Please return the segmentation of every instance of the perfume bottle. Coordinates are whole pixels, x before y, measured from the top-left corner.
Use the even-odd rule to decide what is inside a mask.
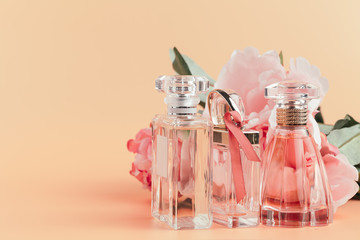
[[[263,168],[261,190],[261,220],[263,224],[270,226],[298,227],[309,226],[322,226],[332,222],[333,214],[333,208],[331,194],[322,158],[317,146],[313,138],[309,133],[307,126],[308,104],[310,100],[319,98],[319,90],[316,86],[306,83],[288,80],[273,84],[265,88],[265,98],[276,100],[276,117],[277,125],[272,138],[267,145],[263,157]]]
[[[237,159],[232,159],[229,144],[229,132],[226,126],[224,118],[225,113],[235,111],[239,113],[243,120],[245,116],[244,107],[241,98],[234,91],[217,89],[210,92],[208,99],[208,108],[210,117],[214,125],[213,132],[213,199],[213,218],[216,223],[232,228],[240,227],[255,226],[259,224],[260,216],[260,169],[261,165],[258,156],[256,161],[248,158],[241,145],[237,150],[240,157],[242,173],[237,172],[231,162]],[[260,155],[259,135],[259,131],[247,130],[241,130],[250,142],[257,155]],[[237,194],[234,178],[241,173],[243,180],[243,184],[245,188],[245,194]]]
[[[197,105],[200,101],[198,94],[206,92],[209,87],[209,82],[205,77],[195,76],[161,76],[156,81],[156,90],[166,93],[165,103],[167,104],[167,115],[156,115],[152,122],[153,157],[152,174],[152,201],[151,206],[152,216],[166,223],[174,229],[198,229],[209,228],[212,223],[212,158],[211,154],[212,136],[212,125],[210,121],[197,114]]]

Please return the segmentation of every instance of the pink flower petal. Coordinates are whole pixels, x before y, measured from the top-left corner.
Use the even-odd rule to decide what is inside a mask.
[[[138,169],[142,171],[146,170],[146,171],[150,170],[152,164],[150,160],[147,159],[144,155],[140,154],[136,154],[134,164],[134,166]]]
[[[149,146],[151,146],[152,142],[151,138],[143,138],[138,148],[138,151],[137,152],[143,155],[146,155],[147,157],[148,151]]]
[[[329,154],[335,155],[335,156],[339,154],[340,153],[339,149],[335,146],[329,143],[325,134],[324,133],[320,133],[321,139],[321,149],[320,151],[322,156]]]
[[[129,141],[128,139],[127,146],[128,151],[135,153],[137,153],[138,147],[139,149],[140,142],[135,141],[134,139],[130,139]]]
[[[143,187],[149,190],[151,190],[151,174],[145,171],[141,171],[137,170],[133,163],[132,165],[132,168],[130,172],[129,173],[137,179],[143,184]]]
[[[150,128],[144,128],[139,131],[134,139],[130,139],[127,143],[127,147],[130,152],[136,153],[134,162],[132,164],[132,168],[130,174],[136,178],[143,183],[144,188],[150,189],[151,185],[151,177],[152,155],[152,142],[151,138],[152,133]]]
[[[151,132],[151,128],[143,128],[145,129],[141,129],[137,134],[135,139],[138,141],[140,141],[144,139],[144,138],[148,138],[151,137],[152,133]]]
[[[341,154],[336,156],[329,154],[322,157],[324,162],[329,184],[330,185],[335,207],[338,207],[346,203],[351,197],[355,195],[359,188],[358,184],[354,181],[358,181],[358,173],[357,169],[350,164],[347,159],[345,155]]]

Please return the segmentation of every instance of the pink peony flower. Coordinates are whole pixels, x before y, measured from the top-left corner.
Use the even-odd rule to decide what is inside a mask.
[[[249,46],[242,51],[238,50],[234,51],[228,63],[223,68],[215,84],[214,88],[227,89],[232,89],[241,97],[245,108],[247,121],[246,128],[252,128],[260,131],[260,141],[264,148],[269,117],[274,104],[273,102],[268,102],[264,95],[264,88],[273,83],[280,81],[285,78],[286,75],[285,70],[281,64],[278,54],[274,51],[270,51],[262,55],[260,55],[257,49]]]
[[[356,168],[350,164],[348,160],[345,155],[341,154],[338,148],[328,142],[325,134],[321,133],[321,150],[320,150],[328,177],[328,181],[331,189],[335,209],[340,206],[344,204],[353,196],[359,191],[359,185],[354,181],[357,181],[359,176]]]
[[[135,139],[130,139],[127,143],[127,147],[129,151],[135,153],[135,160],[132,164],[132,168],[130,174],[137,178],[141,182],[142,182],[144,187],[150,190],[151,186],[151,177],[152,155],[152,141],[151,136],[152,136],[150,128],[144,128],[139,131],[136,135]]]

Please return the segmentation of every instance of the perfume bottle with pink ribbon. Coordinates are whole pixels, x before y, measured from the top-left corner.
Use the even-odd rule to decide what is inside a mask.
[[[245,130],[243,122],[245,115],[243,104],[241,99],[234,91],[217,89],[211,92],[208,96],[208,109],[210,117],[214,125],[213,132],[213,187],[213,221],[231,228],[253,226],[259,225],[260,177],[260,162],[259,155],[260,151],[259,138],[259,131]]]
[[[263,167],[261,190],[261,220],[263,224],[271,226],[299,227],[308,226],[322,226],[332,222],[333,214],[333,210],[331,194],[323,162],[318,147],[313,138],[310,134],[307,126],[308,114],[308,105],[310,100],[319,98],[319,88],[311,84],[287,80],[266,87],[265,92],[265,98],[276,100],[276,120],[277,124],[272,137],[268,142],[262,159]]]

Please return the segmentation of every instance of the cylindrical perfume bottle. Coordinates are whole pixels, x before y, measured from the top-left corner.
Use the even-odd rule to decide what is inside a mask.
[[[267,145],[263,157],[263,168],[261,190],[261,220],[263,224],[271,226],[299,227],[308,226],[317,226],[326,225],[332,221],[333,213],[332,199],[323,162],[319,150],[313,138],[309,133],[307,128],[308,104],[311,99],[319,98],[319,90],[316,86],[306,83],[287,80],[273,84],[265,88],[265,97],[276,101],[277,105],[276,114],[277,125],[272,138]]]
[[[208,108],[210,117],[214,125],[213,136],[214,136],[213,147],[213,180],[213,214],[214,222],[224,225],[230,228],[240,227],[255,226],[259,224],[259,212],[260,208],[259,204],[260,188],[260,162],[250,160],[246,155],[241,145],[237,150],[240,157],[242,172],[237,172],[232,163],[236,158],[232,159],[229,140],[229,133],[224,120],[225,113],[235,111],[239,113],[243,120],[245,116],[242,100],[234,91],[221,89],[211,91],[208,97]],[[247,130],[241,130],[250,142],[257,155],[260,155],[259,135],[259,131]],[[237,176],[243,179],[245,194],[242,196],[237,195],[235,177],[239,174],[243,176]]]
[[[200,101],[198,94],[208,91],[209,86],[209,82],[205,77],[191,76],[161,76],[156,81],[156,89],[167,94],[165,101],[169,107],[166,115],[156,115],[152,122],[153,155],[152,174],[152,216],[166,223],[174,229],[196,229],[209,228],[212,223],[212,163],[211,159],[212,131],[212,125],[210,121],[197,114],[197,105]]]

